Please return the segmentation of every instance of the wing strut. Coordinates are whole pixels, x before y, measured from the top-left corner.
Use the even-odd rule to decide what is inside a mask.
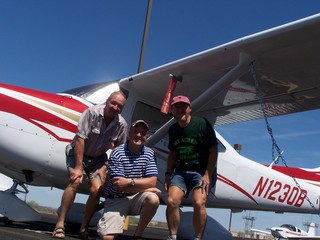
[[[240,53],[238,65],[233,68],[226,74],[216,82],[208,89],[195,99],[192,103],[192,111],[195,112],[199,111],[201,108],[205,106],[207,102],[214,98],[223,90],[228,87],[233,82],[240,77],[246,72],[249,70],[249,64],[255,60],[249,55],[245,53]]]
[[[245,53],[240,53],[239,58],[239,63],[221,78],[217,81],[209,88],[196,98],[192,103],[192,111],[195,112],[199,111],[208,102],[215,97],[224,89],[230,85],[230,84],[241,76],[248,71],[250,63],[255,60],[249,55]],[[174,123],[175,120],[173,118],[165,124],[156,132],[151,136],[150,136],[146,142],[146,146],[152,147],[166,135],[170,126]]]

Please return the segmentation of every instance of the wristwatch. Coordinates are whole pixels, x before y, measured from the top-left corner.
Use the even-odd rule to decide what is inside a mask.
[[[135,182],[133,178],[131,178],[130,187],[134,187],[135,186]]]

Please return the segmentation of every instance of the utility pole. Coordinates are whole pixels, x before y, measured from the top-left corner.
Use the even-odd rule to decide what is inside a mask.
[[[149,26],[150,17],[152,5],[152,0],[148,0],[148,3],[146,15],[144,27],[144,31],[143,36],[141,47],[140,55],[138,69],[138,73],[142,72],[143,62],[144,58],[144,54],[146,45],[148,32]]]
[[[248,213],[250,214],[243,217],[243,218],[245,221],[245,234],[249,236],[250,236],[250,231],[254,224],[255,219],[256,221],[255,217],[251,217],[251,212]]]

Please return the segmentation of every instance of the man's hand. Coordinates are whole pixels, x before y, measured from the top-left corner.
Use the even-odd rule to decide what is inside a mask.
[[[156,193],[159,197],[161,194],[161,190],[155,187],[151,187],[153,188],[148,188],[143,191],[146,192],[151,192]]]
[[[130,186],[131,179],[129,178],[118,177],[114,177],[113,179],[112,177],[113,186],[115,190],[122,191],[129,186]]]
[[[75,182],[78,178],[80,179],[80,183],[82,183],[83,177],[83,172],[82,168],[78,168],[72,169],[70,167],[69,179],[70,183],[71,183]]]
[[[168,192],[171,180],[171,176],[170,175],[166,175],[165,177],[164,186],[166,191]]]
[[[93,178],[98,175],[99,175],[99,176],[101,180],[102,185],[105,183],[106,179],[107,168],[104,164],[100,169],[96,170],[95,172],[92,176]]]
[[[207,193],[205,194],[208,195],[212,185],[211,178],[207,175],[209,174],[205,174],[202,178],[200,186],[202,188],[202,192],[203,192]]]

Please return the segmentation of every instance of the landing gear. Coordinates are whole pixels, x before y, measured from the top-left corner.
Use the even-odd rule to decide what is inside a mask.
[[[26,187],[24,183],[20,183],[15,180],[13,180],[13,184],[10,189],[5,190],[5,192],[7,192],[13,194],[17,194],[21,193],[25,194],[25,195],[29,193],[29,191],[27,187]],[[19,186],[24,189],[22,190],[18,189],[18,185]]]
[[[12,222],[9,218],[5,217],[0,217],[0,222],[2,222],[5,226],[9,226],[12,225],[13,221]]]
[[[4,191],[0,191],[0,213],[3,217],[7,218],[6,223],[10,223],[10,221],[24,222],[33,221],[40,221],[41,219],[41,215],[29,206],[27,203],[16,196],[18,193],[22,193],[26,194],[30,192],[28,190],[24,183],[20,183],[15,180],[13,180],[13,185],[8,189]],[[22,190],[18,189],[18,185],[19,186],[23,189]]]

